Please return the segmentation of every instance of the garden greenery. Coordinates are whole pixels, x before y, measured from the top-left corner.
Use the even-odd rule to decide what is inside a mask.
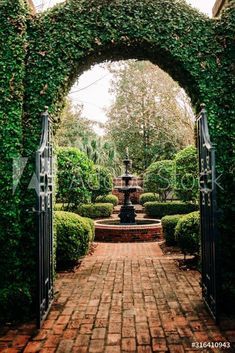
[[[144,189],[146,192],[150,192],[159,194],[161,201],[166,201],[170,193],[174,190],[175,174],[175,164],[173,160],[161,160],[153,163],[149,166],[144,174],[144,179],[143,181],[144,185]]]
[[[65,269],[75,265],[81,257],[88,253],[89,246],[92,241],[94,237],[94,228],[91,221],[76,214],[71,212],[59,211],[55,211],[55,232],[57,241],[56,256],[56,264],[57,269]]]
[[[99,196],[96,198],[96,202],[99,203],[112,203],[114,207],[118,205],[118,197],[114,195],[110,194],[109,195]]]
[[[183,216],[184,217],[180,218],[176,226],[175,231],[175,238],[182,251],[184,254],[199,255],[200,245],[200,239],[199,241],[200,235],[200,216],[198,211],[196,211]]]
[[[184,215],[180,214],[174,214],[176,215],[171,215],[165,216],[161,219],[162,227],[165,240],[167,245],[171,246],[172,245],[176,245],[175,233],[175,229],[178,222]]]
[[[178,202],[179,201],[165,202],[158,202],[154,201],[152,202],[147,202],[144,204],[144,208],[147,215],[148,216],[154,218],[161,218],[167,215],[184,214],[198,210],[198,205],[190,203]]]
[[[107,167],[96,165],[94,167],[94,173],[97,181],[97,185],[92,191],[92,202],[94,202],[95,201],[97,197],[106,195],[112,190],[113,184],[113,180],[112,175]]]
[[[159,201],[159,195],[155,193],[144,193],[140,195],[140,204],[143,205],[147,202],[155,201]]]
[[[77,211],[80,215],[84,217],[88,217],[92,219],[106,218],[110,217],[113,211],[113,203],[95,203],[91,204],[81,204],[78,209]]]
[[[72,206],[76,208],[80,203],[85,203],[90,201],[93,190],[94,189],[98,188],[98,184],[94,169],[94,165],[92,161],[88,159],[86,155],[78,149],[73,147],[60,147],[57,151],[57,199],[63,204],[67,204],[68,210]]]
[[[197,152],[195,146],[189,146],[184,149],[178,152],[175,157],[175,172],[176,178],[175,183],[175,188],[176,196],[181,200],[185,202],[198,201],[198,188],[199,190],[198,181],[198,173]]]
[[[233,122],[235,98],[234,79],[234,54],[235,12],[233,0],[228,0],[228,7],[219,19],[210,19],[189,6],[182,0],[90,0],[68,0],[43,13],[34,16],[30,15],[24,0],[2,0],[0,6],[0,45],[1,49],[0,68],[1,93],[0,98],[0,156],[1,160],[0,177],[1,200],[0,205],[1,220],[0,231],[0,297],[1,319],[22,318],[30,312],[34,314],[34,306],[36,298],[36,217],[32,211],[35,204],[35,190],[27,188],[35,170],[35,152],[39,144],[41,132],[41,114],[47,104],[50,114],[55,120],[65,98],[78,76],[93,64],[109,59],[113,60],[134,58],[149,60],[167,72],[187,91],[197,112],[199,111],[199,103],[204,102],[208,110],[210,133],[217,150],[217,173],[222,175],[222,187],[218,191],[218,204],[222,211],[222,217],[220,221],[220,231],[223,242],[220,266],[222,270],[221,287],[227,291],[223,293],[223,301],[232,293],[231,289],[234,279],[232,274],[233,252],[235,244],[231,242],[232,226],[232,172],[234,168],[232,157],[233,153]],[[20,182],[15,184],[16,191],[12,194],[12,164],[21,155],[27,160]]]

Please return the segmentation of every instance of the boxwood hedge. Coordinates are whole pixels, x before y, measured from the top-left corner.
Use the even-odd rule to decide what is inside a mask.
[[[103,196],[99,196],[96,198],[96,202],[99,203],[111,203],[115,206],[117,206],[119,201],[117,196],[110,194],[108,195]]]
[[[159,195],[154,193],[142,193],[144,194],[140,195],[140,204],[143,205],[147,202],[155,201],[159,201]]]
[[[174,215],[164,216],[161,220],[163,230],[163,234],[166,241],[166,245],[176,245],[175,233],[175,229],[179,220],[185,215],[176,215],[178,214]]]
[[[196,211],[188,214],[179,219],[175,229],[175,237],[181,249],[184,254],[199,255],[200,245],[200,216],[198,211]]]
[[[110,217],[113,211],[113,204],[111,203],[96,203],[92,204],[81,204],[78,209],[78,213],[82,216],[84,217],[88,217],[93,219]]]
[[[197,210],[198,210],[198,205],[190,203],[186,203],[174,201],[172,202],[147,202],[144,204],[144,208],[147,215],[147,216],[155,218],[161,218],[167,215],[184,214]]]
[[[90,243],[94,240],[94,227],[91,221],[76,214],[71,212],[59,211],[55,211],[55,230],[57,242],[56,253],[56,259],[57,269],[65,269],[75,265],[81,256],[84,256],[88,251]]]

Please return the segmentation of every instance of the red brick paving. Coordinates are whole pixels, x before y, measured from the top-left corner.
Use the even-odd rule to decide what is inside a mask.
[[[192,347],[192,343],[197,341],[204,342],[227,341],[207,312],[201,299],[201,290],[199,286],[199,274],[195,271],[180,271],[172,258],[163,255],[157,243],[107,244],[103,243],[98,245],[93,255],[86,257],[79,269],[75,272],[59,274],[56,283],[56,298],[49,315],[42,328],[28,343],[22,352],[27,353],[39,352],[44,353],[171,353],[219,352],[229,352],[229,350],[207,349],[198,350]],[[17,353],[21,351],[11,344],[11,348],[1,351],[5,353]],[[230,337],[235,338],[234,331],[230,329]]]

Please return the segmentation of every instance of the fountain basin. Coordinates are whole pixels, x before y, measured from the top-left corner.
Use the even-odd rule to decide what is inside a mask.
[[[152,219],[140,219],[136,218],[136,224],[127,224],[129,225],[120,224],[120,219],[111,219],[99,220],[95,222],[95,241],[116,242],[133,242],[158,241],[162,241],[162,228],[160,220]]]

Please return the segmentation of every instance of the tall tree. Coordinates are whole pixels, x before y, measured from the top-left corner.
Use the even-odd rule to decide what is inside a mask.
[[[67,99],[65,106],[59,117],[60,123],[55,133],[55,140],[58,146],[63,147],[74,147],[85,153],[90,160],[91,160],[96,164],[109,168],[109,169],[113,176],[117,176],[120,172],[120,158],[117,152],[116,147],[114,142],[108,141],[102,136],[98,136],[95,132],[93,128],[95,124],[90,120],[82,116],[82,106],[78,105],[74,108],[71,101]]]
[[[194,133],[193,115],[190,105],[189,99],[185,93],[175,81],[158,67],[146,61],[140,61],[130,60],[128,61],[109,65],[109,69],[113,75],[113,79],[111,91],[115,98],[113,103],[107,111],[108,119],[106,126],[106,131],[108,138],[115,142],[118,152],[123,156],[126,146],[129,146],[131,157],[133,160],[133,167],[135,171],[141,173],[154,161],[165,159],[171,159],[176,152],[188,145],[193,143]]]
[[[96,135],[93,129],[93,125],[91,121],[83,117],[82,112],[82,105],[77,105],[74,109],[72,106],[72,102],[67,98],[64,108],[59,117],[60,123],[58,128],[55,133],[55,140],[58,145],[62,147],[74,147],[79,148],[79,147],[95,137]]]

